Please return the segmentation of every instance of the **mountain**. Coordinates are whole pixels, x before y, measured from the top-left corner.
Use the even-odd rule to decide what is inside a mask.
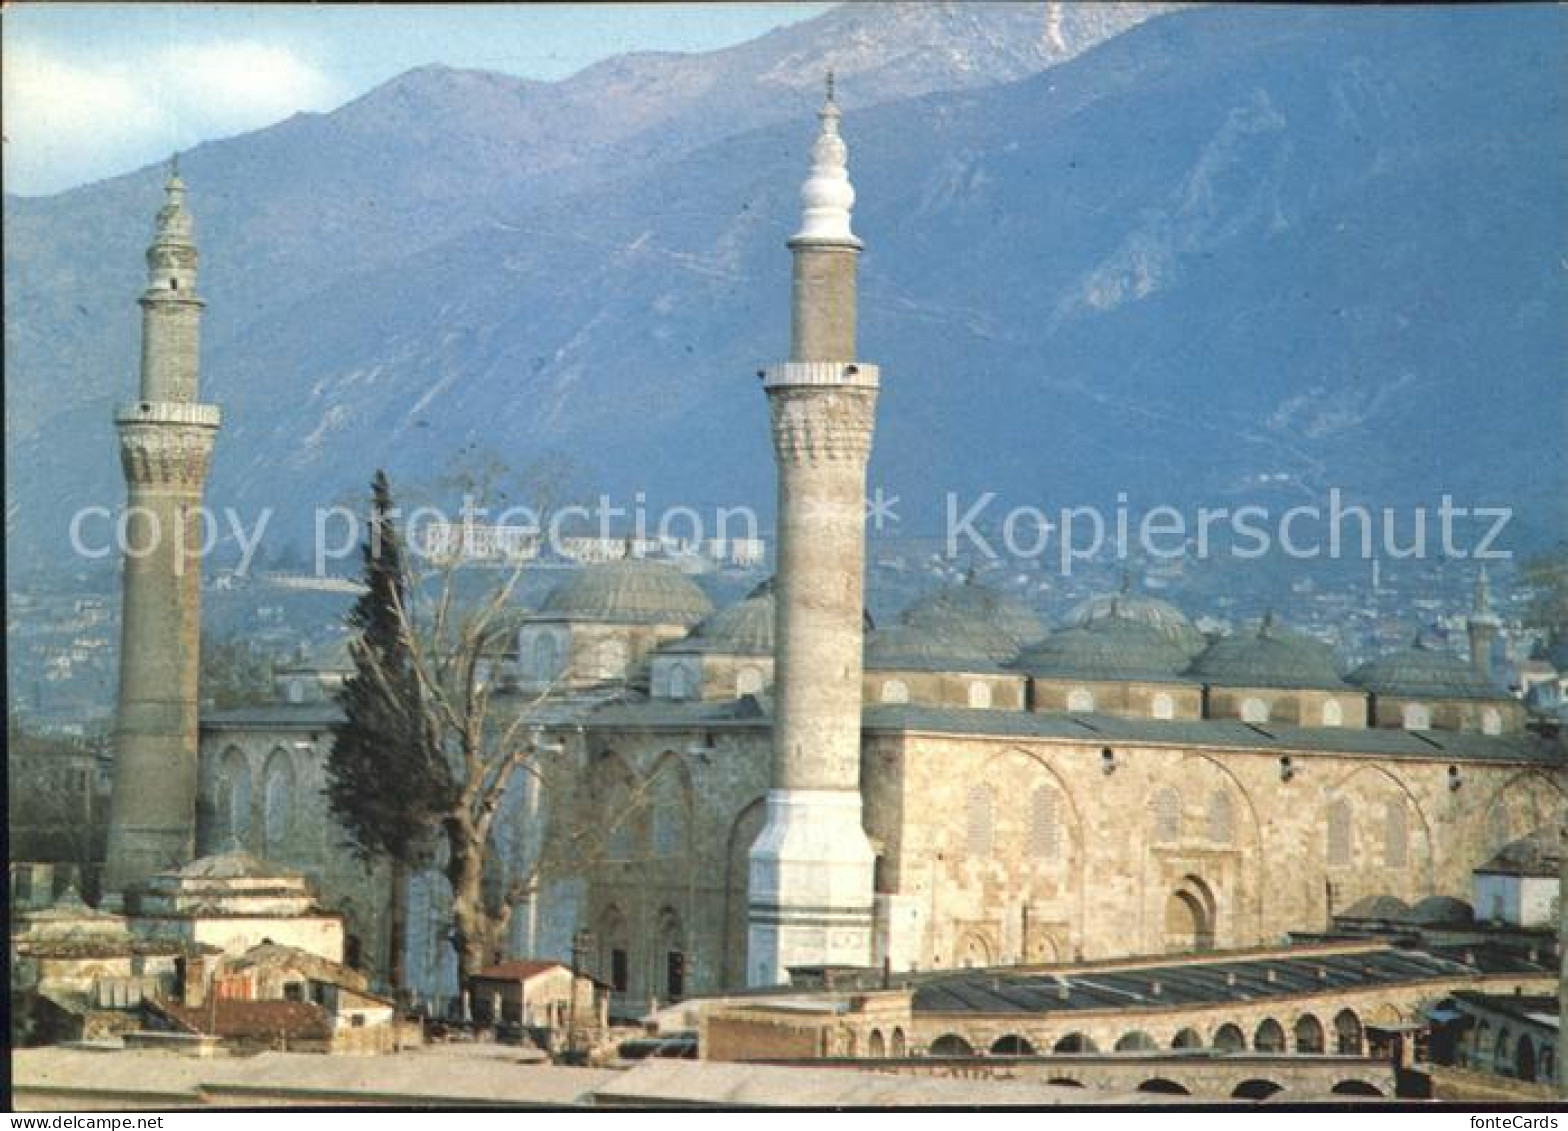
[[[1453,496],[1519,507],[1522,523],[1561,524],[1564,457],[1563,107],[1555,60],[1565,22],[1558,9],[1185,9],[1164,15],[1117,5],[853,5],[709,56],[622,56],[553,85],[437,68],[416,71],[329,115],[307,115],[182,157],[204,255],[205,395],[226,409],[208,500],[216,504],[303,510],[360,489],[373,467],[426,480],[464,448],[493,449],[517,464],[562,457],[618,501],[771,504],[764,403],[748,375],[786,350],[789,235],[824,64],[838,68],[863,240],[862,352],[886,374],[872,479],[901,497],[909,531],[937,531],[946,492],[1050,509],[1128,494],[1136,506],[1297,502],[1333,488],[1393,505]],[[8,528],[14,553],[59,556],[75,507],[120,498],[110,408],[134,390],[140,260],[161,174],[147,171],[47,199],[6,201]]]

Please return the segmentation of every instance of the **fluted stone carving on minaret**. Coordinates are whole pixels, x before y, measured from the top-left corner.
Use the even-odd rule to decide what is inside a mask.
[[[200,505],[220,415],[216,406],[198,403],[200,322],[203,305],[196,288],[198,255],[182,182],[173,166],[147,256],[148,278],[142,297],[143,329],[139,399],[115,413],[128,496],[127,546],[137,548],[124,561],[120,679],[115,732],[115,765],[105,890],[119,897],[155,872],[189,860],[194,849],[197,764],[200,627]]]
[[[791,360],[765,371],[778,478],[778,557],[776,579],[776,703],[772,773],[764,826],[751,850],[748,895],[748,982],[758,985],[784,982],[792,965],[870,965],[872,954],[874,854],[863,829],[860,768],[865,482],[879,382],[877,367],[856,360],[856,267],[861,244],[849,225],[854,195],[830,86],[802,195],[803,227],[788,243],[793,255]]]

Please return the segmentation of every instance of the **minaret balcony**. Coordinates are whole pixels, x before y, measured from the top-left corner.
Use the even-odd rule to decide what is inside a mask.
[[[790,361],[771,366],[762,371],[764,388],[820,387],[877,389],[879,385],[879,367],[874,364],[852,361]]]
[[[153,402],[145,401],[120,407],[115,414],[115,424],[173,424],[202,426],[217,428],[221,426],[221,409],[213,404],[159,401]]]

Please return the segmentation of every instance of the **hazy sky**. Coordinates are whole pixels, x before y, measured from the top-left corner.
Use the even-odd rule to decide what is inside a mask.
[[[3,42],[4,188],[30,195],[55,192],[133,169],[199,142],[252,130],[305,110],[331,110],[405,70],[428,63],[487,69],[541,79],[561,78],[598,59],[632,50],[704,51],[732,44],[816,14],[831,4],[790,3],[317,6],[273,4],[20,4],[6,4],[0,26]]]

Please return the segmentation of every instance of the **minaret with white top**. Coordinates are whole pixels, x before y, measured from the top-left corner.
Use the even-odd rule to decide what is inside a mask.
[[[802,188],[803,224],[788,244],[793,254],[791,360],[764,371],[778,474],[776,689],[772,771],[764,828],[751,849],[749,873],[748,982],[753,985],[781,984],[793,965],[870,965],[872,958],[874,853],[863,829],[860,773],[866,473],[879,383],[877,367],[856,360],[856,270],[862,245],[850,228],[854,198],[830,75],[809,175]]]
[[[147,252],[148,281],[139,302],[143,310],[140,399],[115,413],[128,498],[114,776],[104,891],[117,898],[155,872],[185,863],[193,856],[197,790],[201,505],[214,439],[220,423],[218,407],[198,402],[200,320],[204,304],[195,291],[198,257],[178,167],[172,163],[153,241]]]

